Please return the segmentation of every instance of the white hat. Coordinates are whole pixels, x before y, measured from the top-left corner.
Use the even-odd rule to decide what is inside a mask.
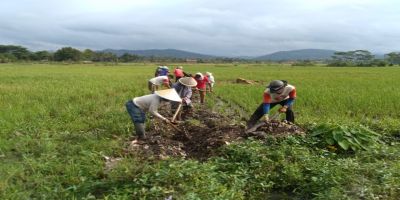
[[[164,90],[154,91],[156,92],[154,93],[162,98],[172,101],[181,102],[182,100],[178,94],[175,89],[168,89]]]
[[[206,72],[207,77],[208,76],[211,76],[213,74],[209,72]]]
[[[182,77],[184,78],[180,78],[178,81],[182,84],[186,86],[193,87],[197,85],[197,82],[194,78],[190,77]]]
[[[176,67],[179,69],[183,69],[183,67],[181,66]]]
[[[200,76],[200,80],[203,80],[204,77],[202,73],[198,72],[194,75],[199,75]]]

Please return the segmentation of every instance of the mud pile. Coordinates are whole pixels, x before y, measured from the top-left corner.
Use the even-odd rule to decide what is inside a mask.
[[[145,156],[152,157],[156,157],[161,159],[169,157],[176,157],[193,158],[201,160],[205,159],[215,154],[217,149],[222,146],[235,141],[241,140],[245,137],[243,125],[235,124],[230,124],[230,119],[212,112],[201,106],[196,109],[190,119],[180,122],[175,126],[182,131],[177,131],[168,124],[159,120],[152,120],[151,126],[149,128],[146,133],[146,140],[139,142],[135,140],[131,142],[127,148],[128,152],[138,152]],[[165,116],[172,115],[160,112]]]
[[[245,133],[245,127],[244,122],[236,122],[230,118],[212,111],[205,106],[201,105],[196,105],[191,116],[187,119],[174,125],[181,131],[178,131],[168,124],[157,119],[152,119],[150,126],[146,133],[146,139],[142,141],[135,140],[129,143],[125,149],[128,154],[138,154],[149,158],[164,159],[170,157],[192,158],[200,160],[204,160],[216,154],[220,146],[227,145],[233,142],[243,140],[249,137],[257,138],[261,140],[265,139],[268,135],[279,137],[296,134],[304,134],[303,130],[294,124],[277,121],[273,121],[258,128],[253,132]],[[168,105],[160,108],[159,112],[165,116],[171,118],[173,114],[170,110]]]
[[[253,136],[256,138],[260,139],[264,139],[268,136],[281,137],[285,137],[291,135],[305,135],[305,130],[298,126],[290,122],[285,121],[287,120],[281,121],[277,120],[273,120],[268,123],[265,123],[254,131],[247,133],[247,136]]]

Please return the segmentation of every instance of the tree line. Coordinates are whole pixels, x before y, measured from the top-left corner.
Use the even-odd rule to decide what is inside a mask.
[[[136,55],[129,54],[125,54],[121,56],[118,56],[112,53],[104,52],[99,52],[88,49],[81,51],[77,49],[70,47],[64,47],[54,52],[46,51],[41,51],[31,52],[26,48],[21,46],[9,45],[0,45],[0,62],[4,63],[6,62],[29,61],[63,61],[76,62],[80,61],[103,62],[131,62],[143,60],[143,57]]]
[[[385,53],[384,59],[376,59],[374,55],[370,52],[366,50],[354,50],[356,51],[339,52],[335,52],[330,61],[328,62],[328,66],[358,66],[362,67],[375,66],[381,66],[381,67],[389,65],[389,66],[398,65],[400,64],[400,52],[393,52],[386,54]]]
[[[73,62],[146,62],[144,61],[153,62],[185,62],[187,59],[179,58],[169,58],[150,56],[146,57],[127,53],[119,56],[115,54],[108,52],[95,51],[88,49],[81,51],[71,47],[64,47],[54,52],[46,51],[39,51],[33,52],[22,46],[8,45],[0,45],[0,63],[27,61],[37,61],[44,62],[42,61]],[[387,66],[400,65],[400,52],[393,52],[386,54],[384,59],[376,59],[375,56],[366,50],[354,50],[356,51],[339,52],[335,52],[331,59],[327,60],[326,62],[328,66],[359,66],[363,67],[368,66]],[[235,62],[246,63],[258,63],[261,61],[250,60],[235,58],[219,58],[207,59],[197,59],[198,63],[214,62],[215,63],[231,63]],[[311,61],[298,61],[300,66],[309,66],[314,63]]]
[[[38,51],[34,52],[30,51],[26,48],[21,46],[9,45],[0,45],[0,63],[16,62],[27,61],[37,61],[44,62],[48,61],[65,62],[146,62],[144,61],[153,62],[186,62],[186,59],[182,58],[160,57],[150,56],[146,56],[148,57],[132,54],[126,53],[122,55],[118,56],[116,54],[108,52],[94,51],[90,49],[86,49],[82,51],[71,47],[64,47],[54,52],[46,51]],[[197,59],[196,62],[201,63],[209,62],[224,63],[239,62],[244,60],[233,58],[214,58],[212,59]]]

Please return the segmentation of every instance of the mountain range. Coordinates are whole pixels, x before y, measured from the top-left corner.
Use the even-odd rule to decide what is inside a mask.
[[[208,55],[190,52],[188,51],[179,50],[175,49],[159,49],[139,50],[128,50],[122,49],[118,50],[112,49],[104,49],[106,50],[102,50],[102,52],[106,52],[113,53],[118,56],[120,56],[126,53],[131,54],[133,54],[146,57],[152,57],[150,56],[159,57],[172,58],[191,59],[210,59],[217,58],[217,56]]]
[[[336,51],[332,50],[320,49],[300,49],[302,50],[282,51],[281,51],[261,56],[253,58],[255,60],[269,60],[273,61],[288,60],[323,60],[330,59],[332,55],[333,56]]]
[[[335,50],[321,49],[299,49],[301,50],[281,51],[275,52],[273,53],[255,57],[244,56],[240,57],[231,57],[238,59],[256,60],[265,61],[278,61],[301,60],[323,60],[330,59],[332,55],[336,52]],[[120,50],[112,49],[105,49],[100,52],[107,52],[115,54],[118,56],[120,56],[126,53],[131,54],[147,57],[152,57],[150,56],[159,57],[169,58],[192,59],[204,59],[227,58],[225,57],[202,54],[193,52],[174,49],[160,49],[138,50],[134,50],[118,49]],[[382,55],[376,55],[376,59],[384,56]]]

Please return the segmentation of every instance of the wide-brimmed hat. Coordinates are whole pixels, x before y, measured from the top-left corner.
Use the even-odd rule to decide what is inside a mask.
[[[164,90],[154,91],[156,92],[154,93],[162,98],[172,101],[181,102],[182,100],[178,94],[175,89],[168,89]]]
[[[208,76],[211,76],[213,74],[210,72],[206,72],[207,77]]]
[[[190,77],[182,77],[184,78],[180,78],[178,81],[182,84],[186,86],[193,87],[197,85],[197,82],[194,78]]]

